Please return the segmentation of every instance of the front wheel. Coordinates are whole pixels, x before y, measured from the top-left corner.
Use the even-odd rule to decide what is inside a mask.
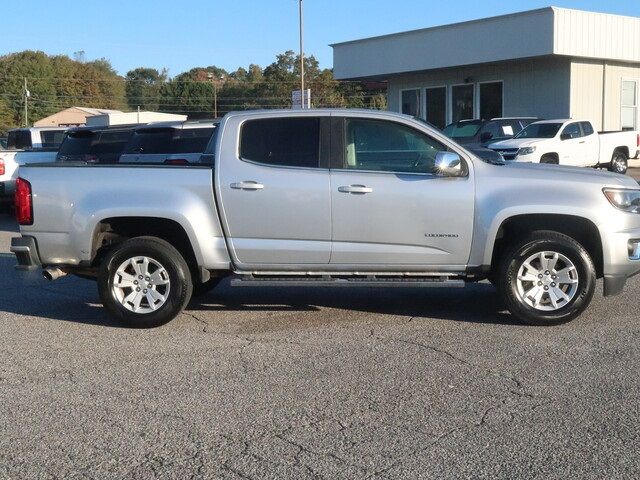
[[[588,307],[594,294],[596,279],[595,267],[587,251],[578,242],[567,236],[553,231],[537,231],[513,245],[502,258],[498,282],[500,296],[511,313],[525,323],[542,326],[566,323],[577,317]]]
[[[126,241],[114,248],[104,260],[100,268],[98,278],[98,290],[104,306],[110,314],[128,326],[139,328],[151,328],[165,324],[177,316],[185,307],[191,298],[193,286],[189,268],[181,254],[170,243],[154,237],[138,237]]]
[[[615,173],[624,174],[627,172],[628,166],[628,159],[627,155],[623,152],[619,151],[614,151],[609,168],[610,171]]]

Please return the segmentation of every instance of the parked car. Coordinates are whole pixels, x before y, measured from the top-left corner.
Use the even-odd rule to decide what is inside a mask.
[[[596,132],[591,122],[567,119],[538,121],[530,124],[512,139],[489,144],[490,148],[502,154],[505,159],[511,161],[555,164],[585,167],[605,167],[614,172],[624,174],[628,167],[628,159],[637,157],[640,152],[640,133],[632,131]]]
[[[504,118],[496,118],[489,120],[463,120],[450,124],[443,130],[444,134],[458,143],[468,148],[474,148],[487,147],[490,143],[511,138],[521,131],[525,127],[538,119],[534,117],[506,117]]]
[[[204,120],[202,121],[170,122],[154,123],[134,129],[131,137],[124,150],[123,154],[120,159],[120,163],[126,164],[131,163],[150,163],[197,164],[202,160],[203,154],[217,127],[219,121]]]
[[[9,130],[7,140],[7,149],[0,151],[0,203],[4,204],[13,202],[15,181],[18,175],[19,166],[29,163],[36,163],[53,162],[66,128],[40,127],[34,127]]]
[[[109,164],[115,164],[119,162],[120,157],[132,135],[134,126],[97,127],[79,127],[70,130],[65,137],[57,154],[56,162],[79,162]]]
[[[234,112],[225,116],[205,155],[213,155],[215,163],[209,166],[66,164],[26,165],[18,182],[16,213],[22,236],[13,239],[11,247],[21,268],[43,268],[45,277],[52,280],[68,273],[96,278],[103,305],[113,316],[133,327],[154,327],[171,320],[185,308],[194,291],[199,294],[216,286],[222,277],[232,275],[232,286],[303,286],[458,287],[487,278],[497,287],[502,301],[517,319],[542,326],[570,321],[585,311],[593,296],[597,278],[604,277],[604,296],[620,294],[628,277],[640,272],[640,188],[632,178],[604,172],[512,162],[500,165],[481,161],[438,131],[409,116],[379,111],[333,110]]]

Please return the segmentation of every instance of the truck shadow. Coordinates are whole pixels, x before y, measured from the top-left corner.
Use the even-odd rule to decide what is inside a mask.
[[[439,288],[435,289],[333,288],[273,287],[251,288],[231,288],[227,280],[209,294],[192,300],[187,310],[214,322],[217,313],[254,312],[259,315],[237,319],[239,327],[248,332],[275,329],[299,328],[311,324],[338,324],[362,318],[362,314],[412,317],[414,321],[422,319],[426,321],[437,319],[471,323],[521,325],[509,315],[503,313],[495,291],[490,284],[475,284],[463,289]],[[24,272],[14,270],[15,258],[12,254],[0,252],[0,314],[4,312],[26,316],[120,329],[120,324],[109,317],[101,305],[95,283],[70,276],[49,283],[41,277],[40,271]],[[308,312],[319,312],[324,309],[336,310],[340,313],[308,316]]]
[[[471,323],[514,325],[523,325],[507,313],[504,313],[496,291],[489,283],[469,285],[464,289],[448,288],[423,289],[419,288],[393,289],[377,288],[335,288],[331,287],[317,288],[289,287],[232,288],[225,282],[205,296],[193,299],[188,307],[191,312],[203,312],[298,311],[302,312],[324,309],[333,309],[348,312],[394,316],[411,317],[414,321],[422,319],[426,321],[435,319]],[[328,323],[334,322],[338,323],[350,317],[348,315],[336,314],[328,317]],[[292,317],[291,322],[298,321]]]

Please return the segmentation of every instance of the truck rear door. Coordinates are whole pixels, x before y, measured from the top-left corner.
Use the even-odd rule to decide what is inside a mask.
[[[297,115],[285,117],[268,115],[263,118],[231,117],[222,131],[221,147],[216,169],[216,189],[222,220],[228,239],[232,258],[240,268],[266,269],[270,266],[328,264],[330,259],[331,239],[331,210],[328,166],[323,158],[328,154],[323,147],[327,142],[330,117]]]

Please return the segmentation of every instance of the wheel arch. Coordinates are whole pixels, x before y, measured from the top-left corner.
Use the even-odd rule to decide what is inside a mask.
[[[599,230],[595,223],[591,220],[581,216],[566,214],[537,214],[517,214],[503,219],[492,238],[492,242],[487,246],[488,262],[491,272],[495,270],[501,257],[508,245],[534,231],[543,230],[548,230],[564,234],[572,238],[582,245],[589,254],[595,264],[597,277],[601,278],[604,274],[604,268],[603,245]]]
[[[112,246],[116,245],[130,238],[148,236],[159,238],[166,241],[179,251],[189,266],[194,278],[202,278],[202,273],[199,268],[202,264],[201,252],[194,246],[193,231],[190,236],[188,229],[175,219],[141,216],[117,216],[105,218],[96,223],[91,240],[91,266],[98,266],[102,259]]]

